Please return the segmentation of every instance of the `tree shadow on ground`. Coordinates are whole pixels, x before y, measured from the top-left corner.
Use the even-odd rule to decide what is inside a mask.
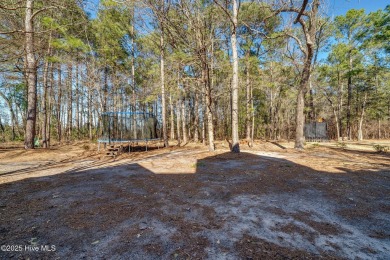
[[[55,175],[25,179],[0,185],[0,239],[4,245],[23,245],[22,252],[0,251],[1,258],[102,258],[154,259],[165,258],[274,258],[278,259],[301,258],[386,258],[390,249],[390,171],[352,171],[344,169],[339,173],[317,171],[281,158],[262,156],[249,153],[224,153],[197,160],[194,165],[184,165],[180,162],[192,155],[184,153],[166,153],[147,158],[140,162],[119,161],[113,166],[101,164],[79,167]],[[30,246],[55,245],[56,252],[32,252],[24,248]],[[159,162],[173,172],[160,174]]]

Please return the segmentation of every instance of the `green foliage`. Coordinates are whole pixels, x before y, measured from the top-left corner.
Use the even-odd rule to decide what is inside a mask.
[[[49,70],[50,101],[54,98],[51,122],[53,126],[68,123],[56,118],[56,102],[60,100],[62,117],[66,117],[69,88],[81,91],[81,101],[74,96],[73,111],[77,102],[84,102],[81,115],[85,116],[87,106],[91,105],[94,121],[99,115],[106,94],[108,109],[133,109],[133,97],[137,100],[136,109],[143,109],[152,106],[161,106],[160,58],[161,52],[160,40],[161,32],[160,25],[164,25],[165,88],[167,100],[170,96],[174,103],[185,95],[190,116],[187,123],[193,132],[195,92],[200,98],[199,117],[203,116],[205,90],[202,77],[202,65],[207,65],[212,88],[211,92],[216,129],[221,135],[230,133],[231,65],[230,41],[231,25],[228,17],[231,13],[230,2],[219,2],[223,6],[228,5],[225,11],[213,1],[173,1],[161,9],[161,1],[142,1],[142,8],[130,1],[101,0],[95,17],[89,20],[79,1],[56,1],[62,8],[49,9],[39,13],[33,22],[36,30],[35,50],[38,61],[38,104],[37,111],[42,112],[43,63],[47,60],[53,68],[53,81]],[[388,115],[388,102],[390,98],[390,76],[389,72],[390,6],[385,9],[366,14],[364,10],[350,10],[344,15],[336,17],[332,23],[327,24],[331,17],[318,18],[318,27],[326,24],[319,33],[330,38],[326,51],[329,55],[324,59],[320,53],[310,79],[317,114],[333,122],[335,115],[340,117],[343,135],[345,132],[348,78],[352,78],[351,120],[354,124],[362,113],[363,97],[368,94],[364,115],[368,120],[380,120],[385,128]],[[239,110],[241,135],[245,134],[247,70],[250,84],[253,89],[253,109],[255,124],[255,137],[271,138],[271,131],[293,135],[297,86],[303,57],[295,41],[286,40],[285,31],[293,33],[304,43],[304,36],[296,25],[288,25],[285,14],[272,16],[273,8],[262,1],[241,1],[238,22],[240,105]],[[2,83],[7,82],[5,93],[17,110],[19,122],[24,117],[27,103],[23,71],[24,53],[24,33],[12,33],[0,38]],[[25,10],[6,11],[0,8],[0,31],[22,31]],[[80,70],[78,77],[68,78],[63,64],[77,65]],[[50,6],[53,2],[42,0],[35,2],[35,10]],[[81,126],[81,132],[84,136],[89,134],[87,126]],[[17,2],[5,0],[4,7],[12,6]],[[134,19],[132,7],[142,19]],[[73,130],[71,138],[77,138],[79,133]],[[135,69],[134,81],[131,74],[133,64]],[[325,43],[321,41],[314,43],[320,47]],[[346,143],[339,143],[338,147],[345,148]],[[51,135],[57,135],[54,126]],[[58,74],[57,68],[62,69],[62,75]],[[8,124],[5,132],[11,133]],[[57,81],[61,75],[62,85]],[[300,1],[292,1],[293,6]]]
[[[108,64],[112,66],[123,65],[128,55],[124,44],[126,35],[128,35],[130,28],[130,12],[113,1],[103,1],[99,10],[97,19],[92,21],[91,29],[94,33],[94,42],[97,53],[101,58],[103,63]]]
[[[361,37],[364,32],[363,28],[362,26],[366,17],[364,9],[355,10],[357,9],[352,9],[347,11],[348,12],[344,15],[335,17],[335,21],[336,35],[339,38],[345,38],[350,41],[350,40],[354,40],[358,38],[359,37]]]
[[[347,148],[347,144],[344,142],[340,142],[340,141],[336,143],[336,146],[339,147],[344,150]]]
[[[389,150],[389,146],[379,145],[380,144],[375,144],[374,146],[373,144],[373,148],[376,149],[374,150],[380,153],[383,152],[383,153],[387,153]]]
[[[60,39],[54,39],[52,42],[52,46],[57,49],[67,51],[65,52],[72,53],[72,52],[79,53],[86,52],[88,49],[87,45],[80,39],[72,36],[70,36]]]

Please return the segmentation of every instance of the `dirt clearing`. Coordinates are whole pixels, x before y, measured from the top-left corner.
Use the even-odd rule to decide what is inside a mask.
[[[293,150],[290,143],[272,143],[258,142],[253,149],[244,149],[241,154],[231,154],[223,143],[217,145],[217,152],[210,153],[203,146],[191,144],[181,148],[157,149],[147,152],[140,151],[122,155],[114,160],[102,158],[91,144],[88,150],[84,144],[59,148],[48,151],[41,150],[28,152],[17,148],[0,148],[0,241],[3,246],[0,254],[0,258],[45,259],[61,258],[158,259],[162,258],[195,259],[246,259],[339,258],[390,259],[390,153],[377,153],[367,148],[370,144],[352,143],[342,149],[334,143],[317,145],[309,144],[307,150],[300,152]],[[10,250],[11,246],[18,246],[16,250]]]

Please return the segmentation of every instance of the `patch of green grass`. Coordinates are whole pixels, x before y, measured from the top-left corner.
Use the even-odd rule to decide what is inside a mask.
[[[318,143],[315,143],[311,144],[310,148],[317,148],[321,145]]]

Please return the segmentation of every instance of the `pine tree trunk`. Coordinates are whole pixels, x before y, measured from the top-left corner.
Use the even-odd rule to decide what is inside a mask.
[[[42,100],[42,106],[43,118],[42,123],[43,121],[42,128],[42,144],[43,148],[47,148],[47,132],[46,134],[47,126],[47,112],[48,88],[48,71],[49,63],[47,60],[44,65],[43,80],[43,90],[44,92]]]
[[[347,123],[346,127],[347,133],[347,139],[350,140],[352,139],[351,119],[351,111],[352,93],[352,74],[351,76],[352,70],[352,55],[350,50],[349,53],[349,63],[348,82],[348,87],[347,106]]]
[[[80,87],[81,87],[79,83],[79,63],[77,63],[76,66],[76,103],[76,116],[75,121],[76,119],[77,133],[77,137],[79,140],[80,136]]]
[[[251,138],[251,113],[250,109],[251,103],[250,97],[251,93],[250,86],[250,59],[249,61],[250,55],[250,50],[248,50],[246,54],[246,138],[248,142]]]
[[[160,40],[160,70],[161,76],[160,74],[161,86],[161,96],[162,116],[162,125],[163,135],[164,147],[168,147],[169,146],[167,133],[166,114],[165,90],[165,84],[164,63],[164,47],[165,49],[164,40],[164,27],[163,22],[160,22],[161,31]],[[162,0],[162,7],[164,11],[164,0]]]
[[[203,112],[202,115],[203,113],[202,122],[202,144],[206,146],[206,99],[204,94],[202,97],[202,108]]]
[[[338,142],[340,139],[340,133],[339,120],[336,110],[333,105],[332,103],[332,108],[335,119],[336,129],[336,136]]]
[[[316,115],[315,114],[314,101],[314,97],[312,85],[311,76],[309,78],[309,109],[310,107],[309,116],[309,120],[314,123]]]
[[[34,53],[34,35],[33,12],[33,8],[34,0],[26,0],[25,28],[25,39],[26,65],[25,69],[24,69],[27,81],[27,118],[26,122],[25,143],[25,149],[34,149],[34,144],[36,121],[37,93],[37,76],[36,61]]]
[[[182,123],[183,141],[184,144],[187,144],[188,140],[187,131],[186,114],[186,110],[185,106],[186,102],[186,100],[183,96],[183,99],[181,103],[181,111]]]
[[[250,86],[250,93],[251,109],[252,126],[251,129],[251,138],[250,147],[253,147],[254,143],[254,136],[255,120],[254,104],[253,97],[253,88],[254,87]]]
[[[199,96],[198,92],[195,92],[194,109],[194,141],[195,143],[199,142],[199,134],[198,130],[199,126]]]
[[[339,100],[338,111],[339,127],[339,135],[342,141],[343,140],[344,140],[343,134],[343,130],[342,121],[343,120],[342,116],[343,100],[342,95],[343,97],[343,85],[342,83],[340,87]]]
[[[137,110],[136,105],[137,107],[136,100],[136,92],[135,71],[135,56],[134,37],[135,39],[134,28],[135,19],[134,10],[134,5],[132,5],[131,10],[131,20],[132,18],[131,25],[130,33],[131,41],[131,72],[132,92],[132,110],[133,114],[132,117],[133,137],[135,139],[137,139],[137,125],[136,112]]]
[[[170,126],[171,124],[170,133],[170,139],[173,140],[175,139],[175,134],[174,117],[174,108],[172,100],[172,96],[171,92],[169,96],[170,110]]]
[[[204,63],[204,67],[202,73],[205,86],[206,90],[206,96],[205,94],[206,104],[207,125],[208,143],[209,151],[213,151],[215,150],[214,139],[214,129],[213,118],[212,105],[211,88],[209,78],[209,72],[207,67]]]
[[[237,44],[236,29],[237,25],[238,5],[237,0],[233,0],[233,15],[232,19],[233,21],[231,39],[233,66],[232,90],[232,152],[239,153],[240,151],[239,142],[238,123],[238,59]]]
[[[51,127],[53,112],[52,114],[53,109],[54,99],[54,88],[53,90],[54,82],[54,67],[53,63],[51,63],[50,70],[50,82],[48,106],[49,106],[48,124],[47,129],[47,144],[48,148],[50,148],[51,136]]]
[[[358,135],[358,141],[362,141],[363,139],[363,125],[365,110],[367,98],[367,93],[366,91],[364,95],[364,99],[363,101],[361,115],[359,120]]]
[[[73,96],[72,77],[72,69],[73,71],[72,64],[70,63],[68,63],[67,68],[67,84],[68,96],[67,115],[67,140],[68,142],[71,141],[72,130],[73,114],[72,112],[73,108],[72,106],[73,102]]]
[[[88,125],[89,139],[91,140],[93,139],[92,130],[93,123],[92,118],[92,87],[91,83],[88,83],[92,80],[91,75],[91,68],[88,68],[87,66],[87,76],[88,84],[87,82],[88,94],[88,101],[87,99],[88,105]]]
[[[57,114],[57,139],[60,144],[61,144],[62,132],[61,113],[62,95],[62,79],[61,75],[62,75],[60,62],[58,65],[57,71],[58,75],[58,80],[57,87],[58,85],[58,89],[57,108],[56,106]]]
[[[181,113],[180,114],[181,106],[180,101],[179,99],[176,103],[176,118],[177,130],[177,134],[178,146],[182,145],[181,144],[181,129],[180,125]]]

